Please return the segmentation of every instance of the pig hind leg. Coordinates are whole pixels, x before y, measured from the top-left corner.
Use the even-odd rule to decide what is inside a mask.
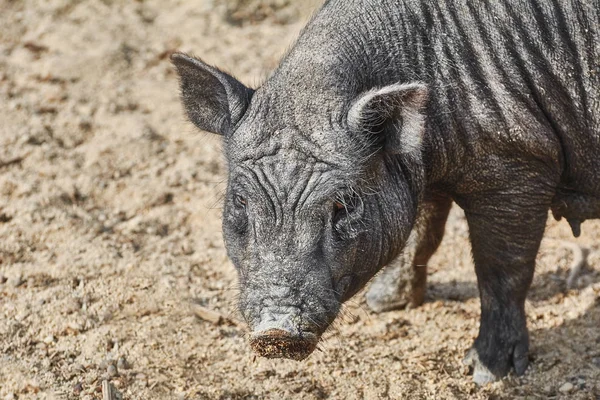
[[[367,304],[374,312],[382,312],[409,307],[417,307],[423,303],[426,291],[427,263],[440,244],[444,234],[445,225],[452,202],[450,198],[439,194],[427,194],[422,204],[416,224],[402,253],[376,277],[372,283],[366,296]]]

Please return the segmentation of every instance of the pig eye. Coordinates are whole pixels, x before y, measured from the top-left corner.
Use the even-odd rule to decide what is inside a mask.
[[[235,195],[234,200],[235,205],[237,208],[244,209],[246,208],[247,203],[246,199],[242,196],[240,195]]]
[[[351,199],[339,199],[334,201],[333,206],[333,222],[335,223],[339,221],[352,211],[352,203]]]
[[[232,204],[231,208],[231,212],[226,215],[225,221],[228,222],[224,225],[234,233],[239,236],[242,236],[246,233],[248,225],[248,217],[246,209],[247,203],[246,198],[238,194],[234,193],[231,200]]]

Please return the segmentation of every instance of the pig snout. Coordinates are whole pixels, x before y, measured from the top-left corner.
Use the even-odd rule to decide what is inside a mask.
[[[269,358],[286,358],[299,361],[308,357],[316,348],[321,336],[339,312],[340,302],[333,294],[334,291],[314,282],[314,280],[319,278],[310,274],[300,275],[295,283],[283,279],[277,284],[266,285],[264,280],[260,285],[247,285],[241,293],[240,304],[242,313],[250,329],[249,342],[252,349],[257,355]]]
[[[316,348],[318,341],[318,337],[313,333],[309,332],[293,333],[286,330],[273,328],[263,331],[252,333],[250,340],[250,344],[253,350],[260,356],[268,358],[286,358],[300,361],[308,357]]]
[[[304,359],[310,355],[315,349],[319,340],[320,335],[317,326],[303,322],[302,314],[300,309],[292,307],[288,309],[275,312],[267,309],[261,313],[259,322],[255,326],[250,336],[250,343],[251,347],[258,355],[269,358],[286,358],[299,361]]]

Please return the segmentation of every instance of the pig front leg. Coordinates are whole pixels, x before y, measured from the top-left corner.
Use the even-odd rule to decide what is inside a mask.
[[[452,202],[451,198],[438,194],[428,194],[421,206],[416,224],[411,233],[403,252],[374,279],[366,295],[367,304],[374,312],[382,312],[409,307],[417,307],[423,303],[426,291],[427,263],[438,247],[443,237],[446,222]]]
[[[471,243],[481,302],[481,316],[479,334],[465,359],[465,363],[473,366],[473,379],[478,384],[484,384],[502,378],[513,368],[517,375],[523,374],[527,368],[529,341],[524,305],[527,293],[533,278],[536,257],[544,231],[551,196],[538,193],[510,193],[494,194],[488,192],[483,196],[470,199],[463,204],[469,227]],[[534,183],[528,182],[526,187],[534,187]]]

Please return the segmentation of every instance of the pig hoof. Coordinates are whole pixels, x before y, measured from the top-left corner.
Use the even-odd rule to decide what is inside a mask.
[[[486,367],[483,364],[480,360],[475,348],[471,348],[463,360],[463,364],[464,364],[472,368],[473,374],[473,381],[478,385],[482,386],[495,381],[499,379]]]
[[[376,313],[378,313],[406,308],[409,302],[405,293],[400,293],[392,291],[386,291],[377,285],[373,284],[370,288],[366,295],[366,302],[369,308]]]
[[[476,384],[481,385],[496,381],[507,375],[512,365],[516,375],[520,376],[524,374],[529,362],[527,348],[528,350],[528,341],[526,340],[523,342],[519,342],[514,345],[511,350],[507,351],[507,357],[501,357],[499,352],[495,351],[493,357],[485,357],[494,361],[488,364],[483,362],[478,351],[475,346],[470,349],[463,361],[464,364],[471,367],[473,375],[473,380]]]

